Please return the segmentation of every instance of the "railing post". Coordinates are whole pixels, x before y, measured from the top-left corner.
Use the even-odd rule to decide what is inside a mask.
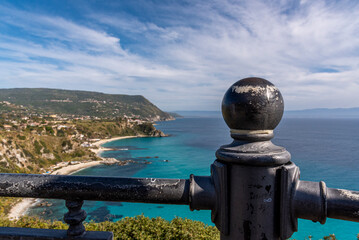
[[[85,232],[85,228],[82,222],[86,219],[87,215],[85,211],[81,208],[83,204],[83,200],[66,200],[66,207],[67,207],[69,211],[64,215],[64,220],[69,226],[67,233],[68,236],[77,237],[83,236]]]
[[[229,127],[233,142],[220,148],[216,153],[216,165],[221,165],[227,169],[226,176],[221,178],[222,186],[226,185],[228,189],[227,194],[227,203],[221,203],[227,205],[228,215],[215,222],[221,233],[221,239],[280,239],[280,204],[281,200],[280,193],[280,173],[283,166],[291,168],[295,167],[290,162],[290,154],[282,147],[274,145],[270,140],[273,136],[273,131],[280,121],[283,113],[284,107],[283,99],[278,89],[272,84],[266,80],[258,78],[248,78],[237,82],[230,87],[223,98],[222,111],[224,119]],[[216,206],[223,210],[226,209],[222,206]]]
[[[274,135],[273,131],[282,118],[284,107],[282,95],[274,85],[265,79],[257,78],[247,78],[234,83],[225,94],[222,103],[222,115],[229,128],[233,142],[227,145],[221,146],[216,153],[217,160],[212,166],[211,180],[215,190],[215,200],[212,204],[212,220],[220,231],[222,240],[232,239],[255,240],[277,240],[289,238],[297,229],[297,219],[302,218],[325,223],[327,217],[359,222],[359,192],[339,189],[327,188],[324,182],[317,182],[301,181],[299,168],[291,161],[291,155],[285,148],[274,145],[271,141]],[[202,206],[198,202],[196,206]]]

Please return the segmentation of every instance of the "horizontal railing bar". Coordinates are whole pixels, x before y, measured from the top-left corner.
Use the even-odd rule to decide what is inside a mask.
[[[0,176],[0,196],[13,197],[45,198],[58,199],[79,199],[86,200],[109,201],[137,202],[150,203],[175,204],[189,204],[189,180],[179,179],[138,178],[101,177],[85,176],[51,175],[25,174],[10,174],[2,173]]]
[[[324,224],[327,217],[332,218],[352,221],[359,222],[359,191],[344,190],[344,189],[327,188],[324,182],[299,181],[293,197],[293,206],[296,217],[320,222]]]
[[[328,217],[332,218],[352,221],[359,222],[359,191],[354,191],[341,189],[327,188],[327,211]]]

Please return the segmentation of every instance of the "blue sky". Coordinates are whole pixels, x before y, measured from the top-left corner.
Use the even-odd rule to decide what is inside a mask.
[[[70,1],[60,0],[26,1],[2,0],[0,4],[0,88],[29,87],[41,87],[97,91],[111,93],[143,95],[164,110],[219,110],[222,97],[231,84],[242,78],[253,76],[265,78],[277,85],[283,94],[287,110],[323,107],[359,107],[359,1],[258,1],[254,0],[242,1],[148,1]]]

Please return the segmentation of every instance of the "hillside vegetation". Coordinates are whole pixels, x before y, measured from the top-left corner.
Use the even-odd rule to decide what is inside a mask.
[[[0,172],[5,173],[43,173],[54,170],[58,164],[71,164],[75,162],[91,161],[102,160],[92,150],[97,147],[92,144],[100,139],[110,138],[120,136],[165,136],[162,132],[158,130],[149,122],[140,122],[119,118],[112,120],[108,119],[94,120],[76,120],[60,121],[36,117],[32,118],[22,118],[12,119],[0,118]],[[0,215],[6,215],[11,207],[17,200],[13,198],[0,198]]]
[[[2,124],[0,119],[0,172],[29,173],[41,173],[48,167],[56,164],[60,162],[90,160],[101,160],[90,150],[91,141],[95,139],[104,139],[119,136],[134,136],[138,135],[155,136],[165,136],[162,132],[158,130],[150,123],[146,122],[139,124],[122,119],[115,120],[82,120],[63,122],[45,121],[35,124],[31,121],[30,125],[26,123],[9,125]],[[11,128],[5,131],[3,126],[10,126]]]
[[[0,171],[4,173],[9,173],[13,172],[18,173],[38,173],[50,166],[62,161],[77,161],[86,159],[87,160],[99,160],[97,156],[88,149],[80,146],[80,143],[70,140],[66,137],[60,137],[47,135],[43,136],[29,133],[24,133],[20,134],[12,132],[0,132]]]
[[[18,88],[14,89],[0,89],[0,101],[20,106],[23,111],[35,112],[39,114],[56,114],[80,116],[85,116],[105,118],[120,117],[128,116],[129,117],[135,117],[154,121],[165,120],[170,120],[174,118],[171,115],[162,111],[148,100],[142,96],[138,95],[107,94],[96,92],[53,89],[38,88]],[[9,110],[9,106],[2,104],[0,110]]]

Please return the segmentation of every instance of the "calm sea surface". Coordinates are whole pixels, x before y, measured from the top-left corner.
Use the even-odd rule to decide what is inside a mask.
[[[131,159],[137,162],[122,166],[97,166],[77,172],[76,175],[89,175],[131,177],[189,178],[190,173],[197,175],[209,175],[209,166],[215,159],[214,153],[220,145],[230,143],[229,131],[222,118],[185,118],[167,122],[161,122],[155,127],[172,136],[164,138],[139,138],[127,139],[111,142],[104,145],[106,147],[116,148],[116,151],[103,152],[102,157],[111,157],[121,160]],[[294,119],[288,118],[282,120],[275,132],[274,143],[285,147],[292,153],[292,159],[301,170],[301,180],[325,181],[328,187],[343,188],[359,191],[359,119]],[[191,212],[188,206],[178,206],[168,205],[85,201],[84,208],[88,214],[88,220],[99,221],[108,220],[115,221],[127,216],[133,216],[141,214],[151,217],[161,216],[166,219],[170,220],[177,216],[202,221],[211,225],[210,216],[210,211],[199,211]],[[312,235],[314,240],[330,234],[335,233],[339,240],[356,239],[356,235],[359,231],[359,223],[328,219],[325,225],[305,220],[299,220],[299,232],[294,234],[292,238],[301,239],[307,239],[308,235]],[[61,219],[66,211],[63,200],[48,200],[53,206],[45,208],[34,208],[30,209],[30,215],[37,215],[50,219]]]

